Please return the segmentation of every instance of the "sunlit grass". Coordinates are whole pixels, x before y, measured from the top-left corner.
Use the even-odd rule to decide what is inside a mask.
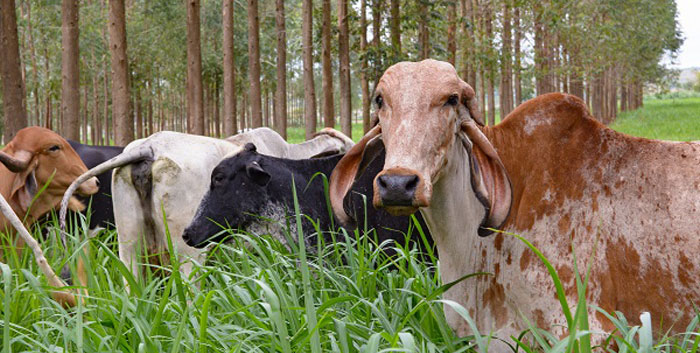
[[[646,100],[643,107],[634,111],[622,113],[610,127],[616,130],[634,136],[665,140],[686,141],[700,140],[700,97],[690,97],[686,98],[655,100]]]

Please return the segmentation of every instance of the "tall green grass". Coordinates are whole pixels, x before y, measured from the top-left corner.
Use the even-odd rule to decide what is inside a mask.
[[[616,130],[630,135],[655,139],[682,141],[700,140],[700,97],[686,97],[688,98],[668,99],[657,100],[655,99],[645,100],[643,107],[634,111],[621,113],[611,127]]]
[[[443,305],[451,305],[471,323],[468,312],[454,303],[441,300],[441,294],[453,284],[440,284],[436,258],[430,255],[426,264],[416,249],[391,242],[377,244],[358,232],[346,234],[342,231],[329,233],[335,241],[327,242],[320,236],[314,249],[307,249],[303,241],[284,245],[267,234],[241,234],[226,229],[231,242],[213,246],[206,263],[198,265],[191,278],[182,278],[169,267],[147,266],[142,276],[133,278],[116,254],[116,232],[108,231],[88,240],[85,220],[78,220],[68,236],[68,249],[64,252],[54,222],[50,236],[42,243],[55,270],[67,263],[73,265],[86,248],[90,255],[85,257],[88,273],[88,295],[79,307],[64,309],[50,299],[44,280],[26,250],[18,260],[19,266],[1,266],[0,302],[3,351],[78,352],[454,352],[486,351],[492,339],[474,329],[474,336],[459,338],[450,330],[443,314]],[[562,338],[533,326],[510,343],[520,352],[589,352],[597,348],[591,347],[585,298],[588,270],[576,270],[579,301],[570,304],[563,300],[561,309],[566,313],[570,334]],[[620,313],[607,313],[596,307],[618,327],[613,339],[623,352],[699,352],[698,317],[688,326],[687,333],[654,340],[648,318],[642,317],[642,327],[631,326]],[[311,234],[302,234],[301,228],[287,229],[286,239],[302,240]],[[524,238],[520,238],[547,264],[547,259]],[[553,267],[548,266],[554,282],[561,284]],[[390,246],[398,250],[391,258],[384,252]],[[129,284],[131,295],[125,291],[124,278]],[[469,274],[462,280],[469,281],[469,277],[487,274]],[[410,229],[424,236],[419,228]]]

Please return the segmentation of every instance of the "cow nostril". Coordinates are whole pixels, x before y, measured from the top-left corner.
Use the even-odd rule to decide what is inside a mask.
[[[414,174],[406,184],[406,189],[407,191],[411,191],[415,190],[418,184],[419,180],[418,176]]]
[[[184,232],[182,236],[183,240],[187,243],[189,243],[190,238],[188,233],[186,232]]]
[[[386,189],[387,187],[387,182],[386,184],[385,176],[380,176],[377,180],[380,187]]]

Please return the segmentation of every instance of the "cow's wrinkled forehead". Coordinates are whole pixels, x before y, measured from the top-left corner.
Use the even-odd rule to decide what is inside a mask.
[[[410,96],[416,99],[422,97],[429,99],[459,92],[463,84],[453,66],[448,63],[432,60],[426,60],[419,62],[402,62],[389,67],[381,78],[376,90],[376,94],[386,95],[389,98],[393,98]]]

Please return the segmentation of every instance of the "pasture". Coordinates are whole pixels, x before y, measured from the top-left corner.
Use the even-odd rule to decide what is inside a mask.
[[[118,259],[115,231],[106,231],[88,239],[85,220],[75,220],[69,236],[68,249],[64,250],[57,234],[57,221],[52,223],[53,232],[42,242],[50,263],[56,271],[66,263],[73,267],[86,248],[90,255],[84,257],[88,272],[88,294],[77,308],[63,309],[47,295],[45,282],[27,249],[20,258],[9,256],[8,267],[3,266],[0,287],[2,310],[0,314],[2,351],[73,352],[431,352],[456,352],[481,351],[489,344],[488,331],[458,339],[448,326],[443,313],[441,295],[450,285],[439,281],[439,264],[432,253],[427,264],[421,261],[418,252],[398,244],[374,244],[358,234],[352,234],[345,240],[327,244],[320,239],[315,252],[305,248],[303,240],[289,249],[266,234],[231,234],[232,242],[215,247],[206,262],[198,266],[191,278],[182,278],[177,270],[178,262],[168,267],[151,266],[141,279],[135,279]],[[661,139],[700,140],[700,98],[650,101],[639,111],[623,114],[612,127],[628,134]],[[617,327],[614,339],[621,352],[698,352],[700,344],[700,315],[686,328],[687,333],[668,337],[662,332],[653,332],[647,318],[642,318],[642,327],[627,325],[628,318],[606,312]],[[584,299],[560,310],[569,311],[573,318],[569,326],[570,337],[558,337],[533,326],[514,339],[521,341],[519,352],[540,352],[591,351],[587,328]],[[586,270],[579,268],[579,293],[585,292]],[[287,229],[286,236],[297,241],[306,236],[296,229]],[[383,251],[387,247],[398,247],[398,255],[389,258]],[[361,125],[354,125],[354,141],[360,138]],[[126,293],[124,280],[130,283],[131,294]],[[551,272],[553,282],[559,281],[556,272]],[[346,239],[343,234],[335,233],[336,239]],[[422,233],[421,229],[412,228],[408,231]]]

